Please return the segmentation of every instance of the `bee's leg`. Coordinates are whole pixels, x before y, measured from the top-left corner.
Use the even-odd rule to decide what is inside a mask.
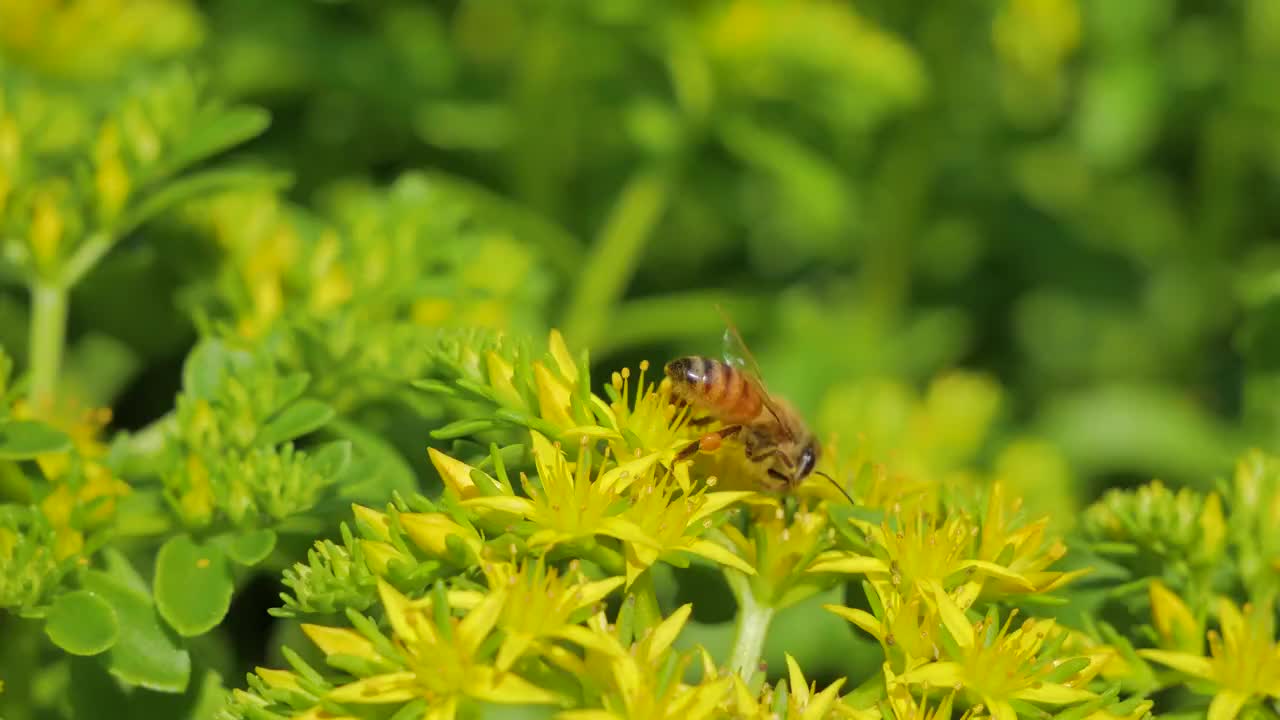
[[[703,416],[690,419],[686,424],[691,427],[699,427],[711,424],[711,423],[715,422],[715,418],[711,416]]]
[[[718,449],[724,440],[735,435],[742,430],[742,425],[730,425],[703,436],[682,449],[675,457],[676,461],[684,460],[699,451],[708,452],[713,452]]]

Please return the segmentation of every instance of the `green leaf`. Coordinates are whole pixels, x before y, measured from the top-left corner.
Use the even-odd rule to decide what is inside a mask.
[[[352,453],[352,441],[341,440],[327,443],[311,450],[308,464],[312,469],[326,479],[330,479],[340,475],[348,470],[351,465]]]
[[[223,550],[217,544],[199,545],[189,536],[184,534],[169,539],[161,548],[157,556],[153,589],[156,605],[162,617],[181,635],[188,637],[202,634],[214,628],[226,616],[234,589],[234,582]]]
[[[188,355],[183,367],[183,391],[193,397],[207,400],[215,396],[229,367],[229,352],[223,342],[210,338],[199,342]]]
[[[183,140],[166,158],[166,173],[174,173],[257,136],[269,126],[271,121],[270,113],[261,108],[251,106],[225,107],[207,107],[199,114]]]
[[[101,597],[113,608],[120,625],[120,636],[106,654],[109,672],[124,682],[164,692],[182,692],[187,686],[191,668],[191,659],[177,637],[165,626],[148,596],[134,587],[128,576],[121,578],[96,570],[88,570],[84,576],[85,589]]]
[[[361,460],[363,481],[357,484],[343,484],[342,489],[343,499],[372,498],[383,498],[382,502],[394,492],[411,496],[417,489],[417,477],[413,470],[396,448],[381,437],[340,416],[329,422],[326,430],[351,441]]]
[[[179,203],[226,189],[233,188],[238,190],[260,188],[277,189],[287,186],[291,181],[289,174],[250,168],[223,168],[190,174],[163,185],[143,198],[122,214],[113,230],[113,235],[119,237],[130,233],[140,225]]]
[[[276,546],[277,536],[272,529],[261,529],[254,531],[222,535],[215,540],[224,551],[226,556],[236,563],[246,566],[252,566],[258,564],[268,556]]]
[[[71,439],[60,431],[41,422],[25,420],[0,421],[0,460],[27,460],[46,453],[62,452],[71,449]]]
[[[296,438],[314,431],[323,426],[335,416],[335,412],[331,406],[319,400],[305,398],[288,406],[268,422],[259,432],[256,442],[261,445],[275,445]]]
[[[120,637],[120,627],[115,611],[109,603],[93,592],[86,590],[78,590],[61,595],[54,601],[46,619],[45,632],[53,643],[70,654],[87,656],[100,654],[111,648]]]
[[[452,422],[443,427],[430,431],[430,435],[437,439],[446,440],[472,436],[492,429],[495,425],[494,421],[488,418],[478,418],[460,420]]]
[[[282,408],[299,399],[310,384],[311,378],[310,373],[298,372],[281,377],[276,388],[276,408]]]

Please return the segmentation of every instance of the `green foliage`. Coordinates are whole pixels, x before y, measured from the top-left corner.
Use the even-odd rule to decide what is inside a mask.
[[[1280,257],[1277,251],[1280,14],[1270,0],[1198,6],[1164,0],[1002,0],[984,5],[836,0],[313,2],[82,0],[72,3],[0,0],[0,715],[10,720],[120,716],[207,718],[893,718],[1280,718],[1276,623],[1280,569]],[[786,493],[767,492],[739,437],[703,440],[721,426],[686,408],[657,363],[682,354],[720,355],[719,305],[743,328],[772,392],[789,399],[821,445],[816,472]]]

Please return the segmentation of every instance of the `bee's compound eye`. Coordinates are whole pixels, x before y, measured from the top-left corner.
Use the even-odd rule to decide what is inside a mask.
[[[811,444],[803,449],[800,459],[798,469],[798,480],[807,477],[813,470],[815,466],[817,453],[813,445]]]

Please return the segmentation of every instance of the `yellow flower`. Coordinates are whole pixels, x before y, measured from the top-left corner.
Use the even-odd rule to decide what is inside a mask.
[[[893,714],[893,720],[951,720],[953,716],[953,707],[956,693],[952,691],[943,696],[936,707],[930,708],[927,699],[918,701],[911,693],[907,685],[897,683],[897,677],[887,663],[883,668],[889,690],[888,695],[889,706]],[[960,720],[969,720],[974,717],[977,710],[971,707],[962,714]]]
[[[536,486],[522,475],[521,480],[528,497],[502,494],[494,496],[471,497],[462,501],[462,506],[483,512],[515,515],[530,520],[539,528],[529,539],[530,546],[546,548],[569,541],[600,535],[611,536],[627,542],[655,546],[655,542],[631,521],[620,516],[622,508],[618,502],[629,485],[652,471],[657,458],[656,454],[640,457],[602,472],[592,481],[590,453],[580,452],[582,460],[572,469],[558,443],[554,445],[538,432],[532,432],[533,452],[540,482]],[[468,492],[469,472],[465,481],[459,468],[447,482],[461,494]]]
[[[1159,580],[1154,580],[1149,587],[1149,594],[1153,623],[1161,639],[1162,648],[1182,651],[1198,656],[1203,652],[1202,627],[1185,603]]]
[[[1017,715],[1009,701],[1019,700],[1052,705],[1066,705],[1094,699],[1093,693],[1079,687],[1096,674],[1102,658],[1075,658],[1076,665],[1066,666],[1064,661],[1040,656],[1041,648],[1057,634],[1053,620],[1027,619],[1019,629],[1009,631],[1016,612],[1010,614],[1003,627],[996,631],[997,619],[992,611],[985,620],[972,626],[966,623],[958,627],[944,616],[944,623],[959,649],[959,656],[931,662],[911,669],[896,678],[895,683],[933,687],[961,687],[980,701],[994,720],[1016,720]]]
[[[560,701],[555,695],[534,685],[513,672],[502,672],[482,657],[482,646],[493,632],[509,596],[501,589],[494,589],[460,620],[450,617],[445,627],[436,626],[431,601],[411,601],[381,579],[377,588],[393,634],[391,647],[376,643],[355,630],[303,624],[304,633],[331,659],[346,655],[366,661],[363,667],[383,669],[332,689],[325,695],[328,702],[344,704],[402,704],[419,698],[427,701],[429,709],[423,717],[435,720],[454,719],[460,702],[467,698],[496,703],[527,704],[551,704]]]
[[[856,709],[838,702],[838,692],[845,682],[846,678],[839,678],[821,692],[817,692],[816,683],[808,683],[795,659],[788,652],[785,656],[788,671],[787,684],[787,710],[783,717],[796,720],[822,720],[834,712],[859,720],[879,720],[880,714],[873,710]],[[729,701],[732,717],[744,719],[768,720],[774,716],[774,694],[779,688],[768,689],[757,695],[753,695],[741,677],[734,675],[733,689]]]
[[[1067,548],[1059,538],[1047,543],[1045,536],[1051,519],[1046,516],[1021,527],[1014,527],[1012,521],[1022,504],[1022,498],[1016,498],[1006,507],[1002,483],[996,482],[991,487],[986,514],[981,523],[980,543],[977,552],[979,561],[1005,567],[1009,573],[991,573],[991,582],[986,589],[995,594],[1015,594],[1021,591],[1027,582],[1035,593],[1050,592],[1089,572],[1085,569],[1069,572],[1049,571],[1045,569],[1066,555]]]
[[[886,596],[878,598],[881,604],[883,617],[879,617],[863,610],[835,605],[824,605],[825,609],[847,620],[874,637],[879,641],[887,659],[886,667],[894,667],[900,672],[926,661],[938,659],[941,651],[938,635],[942,630],[937,610],[919,594],[913,594],[907,599],[893,591]]]
[[[496,625],[505,634],[494,665],[499,671],[506,672],[517,659],[529,652],[544,653],[549,651],[547,640],[564,639],[582,646],[609,652],[614,647],[601,641],[599,636],[574,621],[574,616],[583,610],[592,607],[623,584],[623,578],[612,578],[595,582],[587,582],[580,576],[571,583],[553,568],[548,570],[542,560],[515,567],[506,563],[487,563],[484,569],[490,589],[500,589],[508,596]]]
[[[808,569],[812,573],[865,574],[883,597],[889,593],[887,586],[904,595],[919,591],[924,597],[943,604],[942,613],[968,607],[984,591],[992,595],[1011,595],[1047,592],[1059,587],[1087,571],[1059,572],[1044,569],[1065,555],[1065,546],[1058,540],[1045,547],[1044,538],[1048,517],[1015,529],[1007,519],[1012,513],[1005,508],[1001,486],[997,483],[992,487],[986,513],[980,524],[962,513],[952,513],[940,519],[922,510],[876,525],[862,521],[853,521],[865,532],[874,548],[874,555],[866,556],[838,549],[821,554]]]
[[[807,684],[798,664],[789,653],[784,655],[788,670],[789,689],[787,717],[803,720],[822,720],[837,700],[839,690],[845,679],[839,678],[819,693],[816,688],[816,683]]]
[[[1258,608],[1246,603],[1242,612],[1231,600],[1220,598],[1217,607],[1221,633],[1212,630],[1208,632],[1209,657],[1194,653],[1149,649],[1138,650],[1140,655],[1175,669],[1186,675],[1206,681],[1217,689],[1207,712],[1209,720],[1233,720],[1250,701],[1266,697],[1280,698],[1280,651],[1275,638],[1274,610],[1270,601]]]
[[[663,451],[663,460],[669,464],[674,455],[698,435],[687,426],[688,411],[677,413],[670,391],[670,382],[664,378],[659,383],[645,382],[650,365],[646,360],[639,364],[640,371],[632,392],[632,375],[629,367],[613,373],[610,384],[606,389],[611,399],[608,405],[610,418],[618,435],[609,441],[615,454],[624,457],[637,451],[646,452]],[[688,463],[681,463],[674,468],[682,489],[689,490]]]
[[[54,488],[40,502],[41,511],[55,529],[57,559],[64,559],[82,551],[86,532],[106,526],[114,518],[118,499],[130,493],[131,487],[113,474],[103,461],[108,449],[100,438],[101,431],[112,417],[109,408],[82,409],[73,402],[44,408],[42,412],[37,412],[21,400],[12,409],[15,418],[40,418],[69,435],[75,451],[51,453],[38,456],[35,461]]]
[[[621,641],[602,613],[593,616],[589,624],[600,637],[616,645],[618,649],[605,654],[588,647],[585,660],[579,660],[580,670],[604,687],[603,708],[567,711],[558,715],[558,720],[662,720],[667,718],[683,720],[705,720],[719,716],[718,709],[732,686],[732,678],[705,672],[700,684],[690,685],[680,681],[691,659],[687,654],[671,661],[670,647],[691,615],[692,605],[683,605],[626,650]]]
[[[661,558],[677,553],[691,553],[750,575],[755,571],[743,559],[721,545],[699,537],[702,531],[711,527],[711,515],[751,495],[747,492],[709,492],[706,486],[692,492],[675,497],[679,491],[669,474],[659,478],[649,474],[642,483],[632,484],[630,493],[631,506],[621,515],[634,523],[653,544],[626,542],[625,549],[627,584],[632,583],[642,572]]]
[[[788,522],[782,506],[773,498],[757,498],[753,506],[752,532],[750,538],[729,523],[720,529],[728,545],[756,571],[750,579],[753,597],[760,603],[778,610],[787,607],[821,590],[828,583],[806,574],[804,570],[828,543],[831,531],[825,513],[800,511]]]

